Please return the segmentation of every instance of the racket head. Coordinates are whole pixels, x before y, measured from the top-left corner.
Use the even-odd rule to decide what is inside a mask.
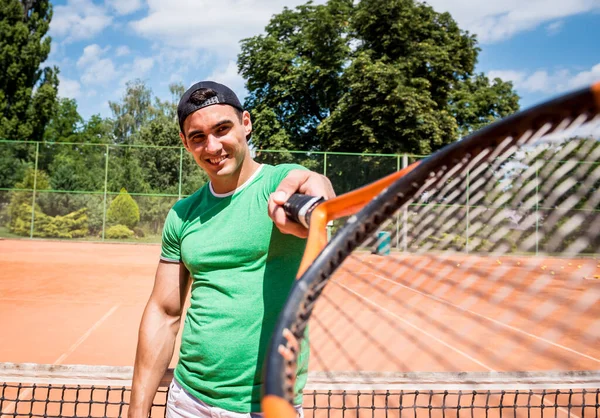
[[[590,87],[573,92],[501,120],[457,142],[446,147],[420,162],[419,166],[404,176],[397,179],[381,193],[377,195],[361,210],[350,218],[306,269],[293,288],[276,327],[266,360],[263,406],[267,418],[277,416],[295,416],[295,410],[287,408],[293,396],[293,377],[289,370],[294,370],[294,361],[285,359],[281,354],[281,348],[290,345],[283,335],[288,328],[299,342],[303,340],[309,318],[320,301],[322,293],[331,278],[350,254],[372,237],[390,218],[417,202],[427,193],[447,199],[447,206],[464,203],[460,200],[449,200],[454,189],[464,196],[464,183],[473,172],[473,180],[483,180],[479,186],[489,194],[491,189],[501,201],[505,195],[518,196],[519,191],[509,192],[493,185],[500,182],[497,177],[493,177],[494,169],[506,169],[507,163],[514,164],[519,153],[534,153],[527,166],[517,168],[530,176],[534,171],[537,179],[542,173],[562,188],[566,187],[563,182],[552,174],[553,167],[543,164],[547,149],[558,149],[557,157],[580,158],[580,154],[591,156],[593,164],[600,161],[599,148],[586,142],[587,134],[595,144],[600,137],[600,82]],[[498,229],[485,232],[487,243],[478,243],[486,254],[498,257],[512,252],[503,242],[501,214],[494,214]],[[599,194],[597,185],[600,170],[593,169],[578,174],[577,181],[592,183],[584,185],[586,204],[596,205]],[[456,219],[456,212],[446,213],[442,219],[430,210],[428,224],[415,226],[426,236],[428,227],[443,231],[439,224]],[[596,237],[600,224],[590,225],[590,233],[583,237],[596,253],[600,251]],[[552,247],[561,255],[578,256],[579,246],[561,247],[560,242],[554,242]],[[438,267],[456,268],[456,260],[446,255],[436,262]],[[532,200],[530,182],[522,185],[521,197],[526,201]],[[559,165],[553,169],[565,171],[562,175],[567,176],[573,175],[577,168]],[[593,324],[589,344],[600,343],[596,332],[598,327]],[[561,146],[578,140],[583,142],[560,154]],[[422,238],[413,254],[429,249]],[[597,300],[600,290],[596,286],[588,300]],[[506,271],[496,275],[496,281],[513,272],[506,267]],[[478,270],[478,262],[473,255],[470,268]],[[549,215],[560,218],[559,210],[552,208]],[[545,234],[561,229],[555,219],[555,226]],[[529,276],[534,268],[541,267],[537,263],[525,272]],[[569,129],[579,137],[569,140]],[[552,301],[558,304],[567,305],[568,300]],[[560,197],[554,201],[555,206],[563,202]],[[326,212],[327,217],[333,219],[337,215]],[[352,373],[371,370],[347,370]],[[562,333],[573,330],[563,328]],[[541,274],[537,279],[543,282]]]

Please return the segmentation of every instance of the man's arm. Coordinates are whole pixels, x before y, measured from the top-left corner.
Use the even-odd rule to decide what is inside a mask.
[[[148,417],[149,411],[161,380],[168,367],[172,357],[190,281],[190,274],[182,263],[171,263],[160,261],[157,269],[154,286],[150,297],[143,314],[139,331],[138,342],[134,370],[130,405],[128,417]]]
[[[328,200],[336,196],[329,178],[320,174],[306,170],[291,170],[285,178],[281,182],[274,193],[270,195],[268,205],[269,215],[279,230],[283,233],[292,234],[301,238],[306,238],[308,235],[308,230],[303,226],[288,219],[284,211],[283,206],[290,196],[295,193],[299,193],[314,196],[321,196]]]

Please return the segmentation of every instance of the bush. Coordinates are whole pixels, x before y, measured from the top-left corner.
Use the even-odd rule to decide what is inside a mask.
[[[124,225],[114,225],[107,229],[106,234],[107,239],[118,239],[131,238],[134,236],[134,232]]]
[[[66,215],[53,217],[45,214],[36,207],[33,236],[45,238],[78,238],[85,237],[89,232],[87,222],[87,209],[84,208]],[[31,221],[31,205],[24,203],[20,206],[19,215],[12,219],[11,228],[11,232],[20,235],[26,236],[30,235]]]
[[[135,227],[133,230],[134,233],[136,237],[141,238],[145,237],[145,234],[143,229],[138,227]]]
[[[124,225],[129,229],[133,229],[137,225],[140,220],[140,215],[139,208],[137,204],[124,188],[122,188],[119,194],[111,203],[107,212],[107,217],[110,225]]]

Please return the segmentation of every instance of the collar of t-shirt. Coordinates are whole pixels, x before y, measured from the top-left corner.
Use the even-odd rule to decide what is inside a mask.
[[[226,193],[218,193],[213,190],[212,182],[209,182],[209,189],[211,193],[214,197],[221,198],[229,197],[236,193],[240,192],[242,190],[247,186],[252,183],[263,167],[262,163],[257,169],[252,175],[252,176],[245,181],[242,185],[231,191]]]

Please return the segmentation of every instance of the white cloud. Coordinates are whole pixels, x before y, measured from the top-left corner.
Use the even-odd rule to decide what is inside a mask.
[[[550,24],[546,27],[546,29],[549,35],[555,35],[559,33],[564,25],[564,21],[557,21]]]
[[[134,61],[134,67],[138,69],[138,71],[139,71],[144,74],[148,72],[154,65],[154,59],[152,58],[136,58]]]
[[[81,76],[81,83],[88,85],[106,85],[117,78],[119,75],[112,60],[108,58],[104,58],[93,62],[85,68]]]
[[[238,73],[237,65],[235,61],[230,61],[225,68],[217,68],[207,77],[205,79],[217,82],[226,85],[236,93],[242,102],[247,93],[245,86],[245,81]]]
[[[596,0],[501,0],[497,1],[477,0],[429,0],[428,3],[438,11],[449,11],[462,28],[478,35],[478,40],[482,43],[490,43],[505,40],[520,32],[530,30],[542,25],[559,19],[600,9],[600,2]]]
[[[551,94],[556,94],[583,87],[591,84],[600,78],[600,62],[589,69],[577,72],[572,70],[561,69],[550,72],[546,70],[540,70],[530,73],[523,71],[508,70],[490,71],[487,74],[490,79],[498,77],[506,81],[512,81],[515,87],[518,92]]]
[[[84,48],[82,56],[78,59],[77,64],[77,68],[82,68],[96,61],[111,48],[109,46],[102,48],[97,44],[91,44]]]
[[[59,74],[58,79],[59,77],[59,83],[58,96],[65,98],[70,98],[75,99],[79,97],[81,92],[81,86],[79,82],[62,76]]]
[[[134,12],[138,10],[142,7],[142,0],[107,0],[107,4],[111,6],[119,15],[126,15]]]
[[[131,23],[132,28],[139,34],[150,39],[157,40],[160,44],[182,49],[195,50],[206,50],[228,59],[238,52],[241,39],[261,33],[273,14],[281,12],[284,6],[291,8],[305,3],[305,0],[222,0],[218,1],[210,0],[172,0],[168,2],[161,0],[148,0],[148,16]],[[318,5],[326,0],[316,0]]]
[[[121,46],[119,46],[116,50],[116,56],[120,57],[121,56],[125,56],[130,54],[131,52],[129,48],[127,46],[123,45]]]
[[[97,44],[92,44],[85,47],[83,52],[77,63],[77,68],[79,68],[81,72],[80,81],[85,85],[105,85],[117,78],[119,74],[114,64],[111,59],[103,57],[110,48],[109,46],[102,48]]]
[[[71,42],[93,38],[105,28],[110,25],[112,18],[106,14],[105,9],[94,4],[92,0],[67,0],[67,4],[55,6],[53,10],[53,16],[50,27],[50,35],[56,38],[64,38],[64,42]]]

